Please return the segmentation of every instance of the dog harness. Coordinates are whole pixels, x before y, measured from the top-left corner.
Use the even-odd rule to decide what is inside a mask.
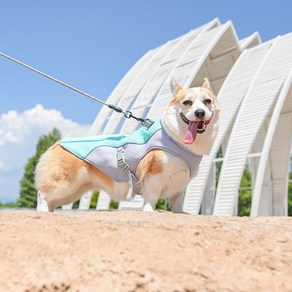
[[[152,124],[149,128],[140,128],[128,136],[124,135],[98,136],[78,138],[64,138],[60,141],[62,147],[76,156],[88,162],[97,168],[117,182],[123,182],[128,181],[136,194],[141,194],[141,187],[136,176],[136,169],[139,162],[144,156],[152,150],[157,149],[166,151],[180,158],[185,162],[189,169],[191,178],[196,171],[203,156],[196,155],[170,137],[163,128],[160,119]]]

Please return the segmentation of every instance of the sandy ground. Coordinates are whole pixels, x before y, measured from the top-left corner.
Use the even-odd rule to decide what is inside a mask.
[[[150,213],[133,211],[110,211],[108,212],[90,212],[41,214],[34,212],[0,212],[0,291],[292,291],[292,218],[236,218],[181,215],[163,212]]]

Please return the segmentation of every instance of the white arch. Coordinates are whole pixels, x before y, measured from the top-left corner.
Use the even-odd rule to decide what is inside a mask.
[[[287,215],[287,181],[292,132],[292,114],[291,101],[292,95],[287,93],[291,92],[292,76],[292,69],[284,83],[276,103],[270,120],[261,155],[257,172],[256,180],[253,192],[251,214],[251,216],[257,216],[262,213],[261,206],[267,206],[260,199],[264,196],[263,189],[264,177],[267,171],[269,154],[272,156],[277,155],[277,162],[274,163],[273,172],[277,177],[278,183],[280,179],[280,185],[284,186],[285,189],[281,191],[275,199],[279,200],[276,210],[272,210],[271,201],[268,210],[266,210],[265,215]],[[273,190],[271,183],[268,191],[266,187],[266,200],[268,201],[272,199]],[[272,148],[273,141],[277,147]],[[279,178],[279,171],[282,175]],[[277,181],[274,181],[273,184],[277,183]],[[286,107],[284,107],[284,103],[286,103]],[[271,164],[268,168],[272,168]],[[273,180],[275,180],[273,175]]]
[[[117,105],[120,98],[124,95],[127,90],[127,88],[133,84],[140,74],[146,70],[148,66],[151,61],[159,51],[159,49],[155,50],[151,50],[146,53],[127,73],[118,84],[113,91],[107,100],[107,103]],[[102,130],[105,124],[108,120],[110,115],[112,114],[112,110],[106,106],[102,106],[98,113],[96,118],[92,125],[88,135],[96,135],[102,133]]]
[[[262,127],[270,111],[272,111],[279,92],[291,69],[292,65],[292,33],[284,36],[280,37],[273,41],[266,56],[255,77],[244,99],[234,125],[225,154],[218,186],[214,209],[214,215],[234,215],[235,204],[237,201],[239,185],[248,155],[256,139],[257,134]]]
[[[224,140],[228,137],[233,125],[237,112],[252,80],[269,47],[269,43],[267,43],[249,50],[244,51],[240,56],[231,70],[224,83],[218,95],[221,106],[219,131],[209,156],[204,156],[200,166],[198,175],[192,180],[187,188],[184,201],[183,210],[188,213],[195,214],[199,213],[203,196],[207,197],[209,202],[203,213],[211,214],[212,212],[213,202],[215,189],[214,184],[215,179],[213,171],[213,163],[217,153]]]
[[[239,41],[239,45],[241,50],[242,51],[246,49],[252,48],[252,47],[256,46],[261,43],[261,39],[259,34],[258,32],[254,32],[253,34]]]

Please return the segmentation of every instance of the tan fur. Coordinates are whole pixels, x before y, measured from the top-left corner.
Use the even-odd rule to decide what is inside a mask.
[[[36,188],[46,194],[47,194],[47,200],[49,204],[49,209],[52,210],[60,205],[68,204],[80,198],[81,195],[87,191],[101,188],[109,190],[113,188],[114,183],[112,179],[107,176],[99,170],[83,160],[78,158],[69,152],[65,150],[60,146],[60,142],[58,141],[43,154],[36,168],[35,183]],[[68,189],[72,191],[66,195]]]
[[[173,98],[170,103],[170,105],[174,105],[175,103],[179,103],[183,102],[188,94],[189,93],[191,92],[191,89],[185,89],[181,88],[179,89],[178,89],[177,93]],[[205,88],[202,88],[202,89],[206,94],[214,103],[219,104],[218,100],[214,93],[209,89]]]
[[[164,152],[161,150],[152,150],[143,158],[142,158],[137,167],[137,178],[138,176],[140,182],[142,183],[144,182],[146,177],[152,175],[159,174],[157,173],[162,173],[164,167],[163,162],[165,158]]]
[[[58,141],[42,156],[37,166],[36,173],[36,188],[41,190],[45,192],[53,192],[57,188],[66,188],[68,184],[73,183],[76,179],[78,175],[80,170],[84,168],[88,172],[89,172],[94,176],[100,177],[104,182],[104,183],[110,187],[113,185],[113,180],[107,176],[99,170],[83,160],[78,158],[69,152],[64,150],[60,145],[60,141]],[[94,183],[90,181],[84,181],[89,187],[93,187]]]

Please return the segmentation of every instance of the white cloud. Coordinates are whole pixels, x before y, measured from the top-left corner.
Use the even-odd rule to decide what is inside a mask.
[[[62,136],[70,137],[85,136],[88,132],[91,125],[81,125],[68,119],[65,119],[59,111],[55,110],[48,110],[39,104],[32,108],[20,113],[16,111],[12,110],[4,114],[0,115],[0,191],[0,201],[8,201],[6,200],[14,201],[18,196],[19,186],[18,182],[22,175],[23,167],[29,157],[35,153],[35,147],[39,137],[49,132],[55,127],[61,131]]]

